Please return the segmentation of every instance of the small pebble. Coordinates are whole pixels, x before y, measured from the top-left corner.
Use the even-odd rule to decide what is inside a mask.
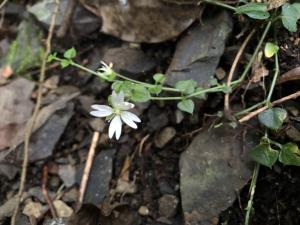
[[[156,146],[157,147],[162,148],[170,141],[175,137],[176,133],[176,129],[172,127],[167,127],[165,128],[156,136],[154,141]]]
[[[215,72],[216,76],[218,79],[219,80],[221,80],[225,78],[226,74],[225,70],[223,68],[219,67],[220,68],[217,68]]]
[[[57,212],[58,217],[70,217],[73,213],[73,209],[67,205],[67,204],[60,200],[56,200],[52,202],[54,203],[53,204]]]
[[[138,209],[138,213],[143,216],[148,216],[150,212],[148,208],[146,206],[142,206]]]
[[[104,120],[99,118],[93,118],[95,119],[91,119],[89,123],[89,124],[94,131],[98,131],[102,133],[106,127],[107,126]]]
[[[159,214],[163,217],[169,218],[174,216],[176,215],[179,202],[178,198],[176,196],[167,194],[165,195],[164,195],[158,200],[159,208]]]

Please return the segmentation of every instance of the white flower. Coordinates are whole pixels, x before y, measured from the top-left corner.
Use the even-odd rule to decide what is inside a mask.
[[[122,122],[126,123],[129,126],[135,129],[137,128],[136,122],[137,123],[141,122],[141,120],[134,114],[126,110],[132,109],[134,106],[134,104],[127,102],[124,101],[125,96],[123,92],[121,91],[118,95],[114,90],[112,93],[111,104],[112,102],[112,107],[105,105],[94,105],[90,106],[95,110],[90,112],[90,114],[96,117],[108,117],[110,122],[109,131],[109,138],[112,138],[115,133],[115,135],[117,140],[119,139],[121,134],[122,128]]]

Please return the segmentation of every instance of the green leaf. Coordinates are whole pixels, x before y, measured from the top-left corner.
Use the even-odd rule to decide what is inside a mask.
[[[135,101],[136,102],[146,102],[150,100],[151,96],[148,90],[148,89],[143,86],[139,85],[133,85],[131,100]]]
[[[164,83],[164,82],[166,79],[165,75],[161,74],[162,73],[158,73],[154,75],[153,78],[154,79],[156,83],[160,84]]]
[[[279,48],[276,44],[269,42],[267,42],[264,49],[264,53],[267,58],[271,58],[273,56],[278,52]]]
[[[288,143],[284,145],[283,144],[279,157],[279,161],[285,165],[287,165],[300,166],[300,151],[297,145],[293,143]]]
[[[121,91],[123,83],[125,82],[123,81],[115,81],[112,85],[112,89],[116,91],[118,93]]]
[[[194,109],[194,102],[190,99],[186,99],[181,101],[177,104],[177,107],[182,111],[187,112],[191,114],[193,113]]]
[[[263,3],[250,3],[243,5],[236,8],[236,13],[238,14],[242,14],[255,11],[267,12],[267,5]]]
[[[287,3],[282,6],[282,14],[281,12],[283,26],[288,30],[291,32],[296,32],[297,30],[297,21],[299,18],[299,13],[297,9],[297,8],[292,5],[288,3]]]
[[[175,85],[175,87],[183,93],[186,94],[190,94],[194,93],[195,87],[197,86],[197,82],[193,80],[185,80],[181,81],[178,81]]]
[[[113,72],[109,73],[104,74],[104,75],[109,82],[110,80],[110,82],[114,81],[117,76],[117,75],[113,70],[111,71]]]
[[[152,87],[148,88],[149,92],[152,94],[156,94],[157,95],[161,93],[162,89],[162,85],[153,85]]]
[[[245,14],[251,18],[258,19],[266,19],[270,17],[270,15],[267,9],[267,5],[263,3],[249,3],[242,6],[237,7],[236,9],[236,13],[239,14]]]
[[[41,42],[43,35],[43,33],[39,26],[36,25],[33,20],[28,18],[28,20],[22,20],[18,27],[17,37],[10,45],[8,50],[3,52],[0,57],[0,67],[7,66],[11,67],[15,75],[19,75],[23,74],[29,70],[36,67],[40,67],[45,51]]]
[[[282,126],[283,122],[287,116],[287,112],[284,109],[280,108],[271,108],[263,112],[258,115],[259,121],[265,126],[270,129],[274,130],[278,130]]]
[[[65,68],[69,66],[70,65],[70,61],[66,59],[62,59],[62,61],[60,61],[60,64],[62,68]]]
[[[271,168],[274,165],[278,158],[279,152],[271,148],[270,144],[259,144],[250,151],[250,156],[252,159],[260,164]]]
[[[56,58],[57,54],[56,52],[53,53],[48,55],[47,60],[48,63],[52,62],[55,58]]]
[[[245,14],[251,18],[255,19],[262,20],[269,18],[270,16],[269,12],[255,11],[246,13]]]
[[[123,91],[126,96],[130,98],[132,97],[132,95],[134,84],[130,83],[132,82],[124,81],[115,81],[112,86],[113,90],[115,90],[118,94],[121,91]]]
[[[222,89],[222,92],[226,94],[227,93],[231,93],[232,92],[232,88],[226,84],[222,87],[221,91]]]
[[[209,81],[210,86],[215,86],[219,85],[218,80],[215,78],[211,78]]]
[[[77,56],[75,55],[77,54],[75,48],[73,47],[71,48],[66,51],[65,50],[64,57],[67,59],[71,59]]]
[[[202,93],[197,95],[196,94],[195,98],[206,100],[207,98],[207,94],[206,93]],[[203,88],[199,87],[197,89],[196,87],[195,93],[198,92],[203,91],[201,90],[205,90]]]
[[[299,20],[300,16],[300,3],[295,3],[293,4],[292,4],[294,8],[298,11],[298,17],[297,17]]]

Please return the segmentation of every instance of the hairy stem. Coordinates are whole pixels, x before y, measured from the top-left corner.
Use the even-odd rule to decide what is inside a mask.
[[[276,52],[275,57],[275,70],[273,78],[269,92],[267,98],[267,104],[270,103],[273,92],[278,78],[279,73],[280,69],[279,71],[279,64],[278,55]]]
[[[225,3],[221,1],[211,0],[204,0],[202,1],[208,4],[219,6],[224,8],[227,9],[231,10],[235,12],[236,10],[236,8]]]
[[[256,185],[259,172],[260,166],[257,162],[256,164],[253,173],[253,175],[249,191],[250,196],[250,200],[249,198],[248,203],[246,209],[246,213],[244,225],[249,225],[250,219],[251,214],[253,206],[253,201],[255,193]]]
[[[29,147],[31,135],[33,131],[34,125],[36,121],[42,101],[43,84],[45,77],[45,72],[46,68],[47,58],[50,53],[51,49],[51,42],[54,31],[55,25],[56,17],[59,11],[59,6],[60,0],[55,0],[55,8],[52,15],[51,20],[50,26],[48,31],[48,35],[46,41],[46,50],[43,56],[40,72],[38,90],[37,98],[35,107],[31,118],[26,125],[25,135],[24,140],[24,153],[22,167],[20,182],[20,184],[18,194],[18,202],[17,206],[14,210],[11,220],[11,225],[15,225],[16,224],[16,220],[17,214],[19,210],[19,205],[25,188],[25,184],[27,175],[27,171],[29,158]]]
[[[233,84],[238,84],[242,82],[243,82],[251,67],[260,49],[267,34],[270,29],[272,23],[270,20],[265,28],[263,33],[261,37],[251,58],[242,74],[240,78],[232,83]]]
[[[107,77],[98,72],[92,70],[80,65],[80,64],[75,63],[74,61],[70,61],[70,65],[71,65],[77,68],[87,72],[93,75],[100,77],[105,80],[108,81]],[[139,84],[145,87],[149,88],[154,86],[154,84],[151,84],[135,80],[120,74],[116,73],[117,77],[121,78],[124,80],[129,81],[136,84]],[[162,89],[162,90],[170,92],[175,92],[180,93],[179,89],[168,87],[163,86]],[[54,57],[54,59],[60,62],[63,60],[57,57]]]

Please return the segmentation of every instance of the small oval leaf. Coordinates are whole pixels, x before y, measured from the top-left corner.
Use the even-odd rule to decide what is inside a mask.
[[[252,159],[262,165],[266,166],[270,168],[274,165],[278,158],[279,152],[271,148],[272,147],[268,144],[262,144],[258,145],[250,151],[250,155]]]
[[[297,145],[293,143],[288,143],[284,145],[283,144],[279,157],[279,161],[285,165],[287,165],[300,166],[300,153],[299,149]]]
[[[67,59],[71,59],[77,56],[75,55],[77,54],[75,48],[73,47],[69,49],[64,53],[64,57]]]
[[[178,108],[183,111],[192,114],[194,110],[194,102],[190,99],[186,99],[181,101],[177,104],[177,106]]]
[[[277,130],[280,129],[283,123],[283,122],[287,116],[287,112],[284,109],[280,108],[276,107],[278,108],[271,108],[259,114],[258,116],[260,123],[261,123],[268,128],[273,130]]]
[[[175,87],[183,93],[186,94],[192,94],[194,92],[196,85],[197,87],[197,82],[193,80],[181,80],[183,81],[178,81],[175,85]]]
[[[267,42],[264,49],[264,53],[267,58],[271,58],[273,56],[278,52],[279,48],[276,44],[269,42]]]

